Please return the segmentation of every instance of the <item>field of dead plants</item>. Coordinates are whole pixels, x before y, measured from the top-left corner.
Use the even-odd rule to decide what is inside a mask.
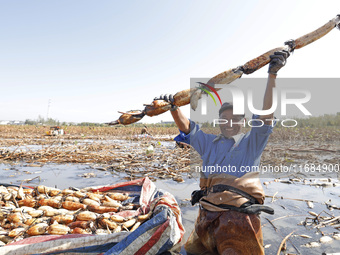
[[[130,173],[132,178],[143,177],[147,170],[157,170],[157,176],[166,177],[172,177],[171,172],[181,173],[190,171],[190,155],[192,160],[196,154],[189,148],[183,149],[175,146],[173,139],[178,133],[177,127],[147,127],[151,136],[140,135],[141,127],[87,127],[71,126],[63,127],[66,135],[56,136],[46,136],[49,127],[37,126],[0,126],[0,162],[7,163],[22,162],[39,165],[50,163],[90,163],[101,164],[104,168],[119,171],[124,171]],[[306,128],[276,128],[270,138],[268,145],[263,153],[262,160],[263,165],[322,164],[334,164],[339,163],[340,145],[340,129],[335,127],[317,128]],[[219,133],[219,128],[205,128],[206,133]],[[147,151],[149,145],[153,147],[152,153]]]

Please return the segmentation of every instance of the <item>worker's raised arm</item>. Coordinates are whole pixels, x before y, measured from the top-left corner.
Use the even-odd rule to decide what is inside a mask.
[[[189,120],[177,106],[173,105],[173,100],[174,102],[173,95],[169,94],[170,95],[166,94],[167,95],[162,95],[158,98],[153,99],[155,100],[159,100],[158,99],[164,100],[170,103],[171,103],[171,108],[170,110],[173,118],[176,124],[179,129],[180,130],[186,134],[189,134],[190,132],[190,122]]]
[[[263,110],[267,110],[271,108],[273,103],[273,88],[275,88],[276,84],[276,80],[277,72],[285,65],[286,61],[290,54],[288,51],[279,51],[270,56],[271,60],[270,65],[269,63],[268,77],[266,89],[264,97],[263,106]],[[273,113],[269,114],[260,116],[260,120],[261,119],[266,123],[264,124],[270,125],[272,122],[273,117]]]
[[[171,111],[172,116],[176,124],[179,129],[180,130],[186,134],[189,134],[190,132],[190,122],[189,120],[183,113],[180,109],[181,108],[177,108],[177,109]]]
[[[273,99],[273,88],[275,88],[276,84],[276,75],[269,73],[268,76],[267,84],[266,88],[263,102],[263,106],[262,110],[267,110],[271,108],[272,107]],[[270,113],[272,114],[264,115],[260,116],[260,120],[261,119],[266,123],[264,124],[270,125],[273,118],[274,113]]]

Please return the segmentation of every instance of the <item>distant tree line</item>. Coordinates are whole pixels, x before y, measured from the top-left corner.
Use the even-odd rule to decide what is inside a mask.
[[[25,124],[30,125],[48,125],[59,126],[61,124],[60,121],[50,118],[46,118],[46,119],[39,115],[37,119],[35,120],[27,119],[25,120]]]
[[[71,122],[61,122],[58,120],[51,118],[46,118],[46,119],[39,115],[37,119],[33,120],[29,119],[26,119],[25,124],[30,125],[38,125],[57,126],[105,126],[105,124],[99,123],[83,122],[79,123]]]
[[[107,125],[103,123],[83,122],[79,123],[71,122],[61,122],[58,120],[51,118],[43,118],[43,117],[39,115],[37,119],[34,120],[30,119],[26,119],[24,124],[29,125],[36,125],[57,126],[79,126],[98,127],[105,126]],[[140,127],[144,127],[145,125],[148,127],[172,127],[176,126],[174,122],[169,123],[167,122],[165,123],[145,124],[146,123],[135,123],[128,126],[130,126],[139,128]],[[118,125],[121,126],[122,128],[122,125]]]
[[[340,127],[340,112],[336,113],[338,114],[326,114],[322,116],[305,118],[298,118],[296,119],[298,123],[298,127]]]

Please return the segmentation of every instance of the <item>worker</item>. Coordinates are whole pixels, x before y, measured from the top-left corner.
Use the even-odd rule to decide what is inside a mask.
[[[177,106],[173,105],[173,95],[161,95],[159,99],[165,100],[171,103],[171,114],[181,133],[174,140],[188,143],[199,153],[203,161],[200,182],[200,190],[194,191],[192,195],[192,204],[199,202],[200,206],[197,220],[193,231],[185,244],[186,251],[191,254],[264,254],[263,239],[259,214],[261,212],[273,214],[273,209],[264,205],[264,192],[259,179],[259,172],[253,172],[241,171],[242,166],[248,169],[257,169],[251,166],[259,166],[261,156],[275,124],[272,113],[264,116],[253,115],[251,131],[245,134],[241,133],[245,115],[233,115],[233,103],[224,103],[219,110],[219,119],[225,119],[224,124],[219,125],[221,133],[219,136],[204,133],[195,122],[188,119]],[[288,51],[279,51],[270,56],[271,60],[269,66],[267,84],[263,104],[263,110],[271,109],[273,91],[278,71],[284,66],[289,55]]]
[[[146,134],[150,136],[152,135],[149,133],[147,128],[145,124],[141,131],[141,135]]]

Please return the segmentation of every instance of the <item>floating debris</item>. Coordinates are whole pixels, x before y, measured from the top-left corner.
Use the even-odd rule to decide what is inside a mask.
[[[333,241],[333,238],[329,236],[324,236],[322,237],[321,237],[319,241],[321,242],[319,243],[328,243]]]
[[[152,154],[154,151],[154,147],[151,145],[147,147],[146,154]]]
[[[298,235],[293,235],[293,237],[297,237],[308,238],[313,238],[311,236],[303,234],[300,235],[296,234]]]
[[[271,183],[267,181],[262,183],[264,184],[263,185],[267,186]]]
[[[85,178],[91,178],[96,177],[96,174],[92,173],[85,173],[77,176]]]
[[[313,228],[321,228],[327,226],[334,226],[338,228],[339,227],[338,225],[340,222],[340,216],[334,217],[335,216],[331,217],[326,217],[328,218],[322,217],[317,217],[320,218],[316,221],[314,221],[319,223]]]
[[[307,203],[308,208],[313,209],[314,207],[314,206],[313,202],[309,201],[305,202]]]
[[[318,242],[312,242],[302,245],[303,247],[312,248],[320,247],[322,245]]]
[[[179,176],[175,177],[172,179],[177,182],[181,183],[185,182],[183,178]]]
[[[333,235],[333,239],[338,240],[340,240],[340,234],[338,233],[336,233]]]
[[[312,211],[308,211],[309,214],[316,217],[318,216],[318,214]]]

